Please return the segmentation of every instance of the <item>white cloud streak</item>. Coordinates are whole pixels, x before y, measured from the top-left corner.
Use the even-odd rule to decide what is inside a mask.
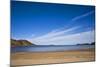
[[[75,21],[85,17],[92,14],[93,13],[95,12],[93,11],[89,11],[91,12],[85,13],[85,14],[74,17],[71,21]]]
[[[33,42],[40,45],[48,45],[52,44],[57,45],[71,45],[81,43],[89,43],[94,42],[94,31],[86,31],[88,32],[76,33],[78,34],[65,35],[63,36],[53,37],[49,39],[45,39],[35,40],[35,38]]]
[[[42,36],[35,38],[35,40],[47,39],[53,37],[61,35],[75,30],[81,27],[79,26],[78,26],[68,29],[56,32],[53,32],[56,30],[53,30],[50,32]]]

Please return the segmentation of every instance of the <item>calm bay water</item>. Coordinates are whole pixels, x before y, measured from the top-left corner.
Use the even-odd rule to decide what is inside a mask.
[[[17,47],[13,47],[11,48],[11,52],[40,52],[53,51],[58,51],[71,50],[84,49],[90,48],[94,48],[96,46],[92,45],[59,45],[55,46],[53,44],[53,46],[51,45],[47,46],[43,45],[41,46],[31,46]]]

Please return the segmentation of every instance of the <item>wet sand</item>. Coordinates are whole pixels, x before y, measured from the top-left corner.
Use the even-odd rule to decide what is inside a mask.
[[[95,61],[95,49],[93,48],[91,49],[86,49],[76,50],[64,51],[50,52],[21,52],[11,53],[11,66],[16,66],[25,65],[29,65],[44,64],[59,63],[63,63],[76,62],[82,62],[87,61],[85,62],[91,61]]]

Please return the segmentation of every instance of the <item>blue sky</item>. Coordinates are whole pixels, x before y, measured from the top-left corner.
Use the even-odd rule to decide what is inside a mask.
[[[11,37],[15,39],[25,39],[29,40],[34,43],[40,45],[47,45],[52,44],[59,45],[57,44],[63,45],[68,44],[85,43],[94,41],[94,36],[95,18],[95,7],[93,6],[85,6],[79,5],[55,4],[46,3],[32,2],[14,1],[12,1],[11,4]]]

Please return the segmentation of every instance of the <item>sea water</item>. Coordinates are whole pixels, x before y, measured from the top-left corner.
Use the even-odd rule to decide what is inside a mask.
[[[84,49],[93,48],[96,46],[92,45],[55,45],[57,46],[53,45],[47,45],[49,46],[45,45],[40,45],[42,46],[27,46],[17,47],[13,47],[11,48],[11,52],[42,52],[55,51],[59,51],[72,50]]]

